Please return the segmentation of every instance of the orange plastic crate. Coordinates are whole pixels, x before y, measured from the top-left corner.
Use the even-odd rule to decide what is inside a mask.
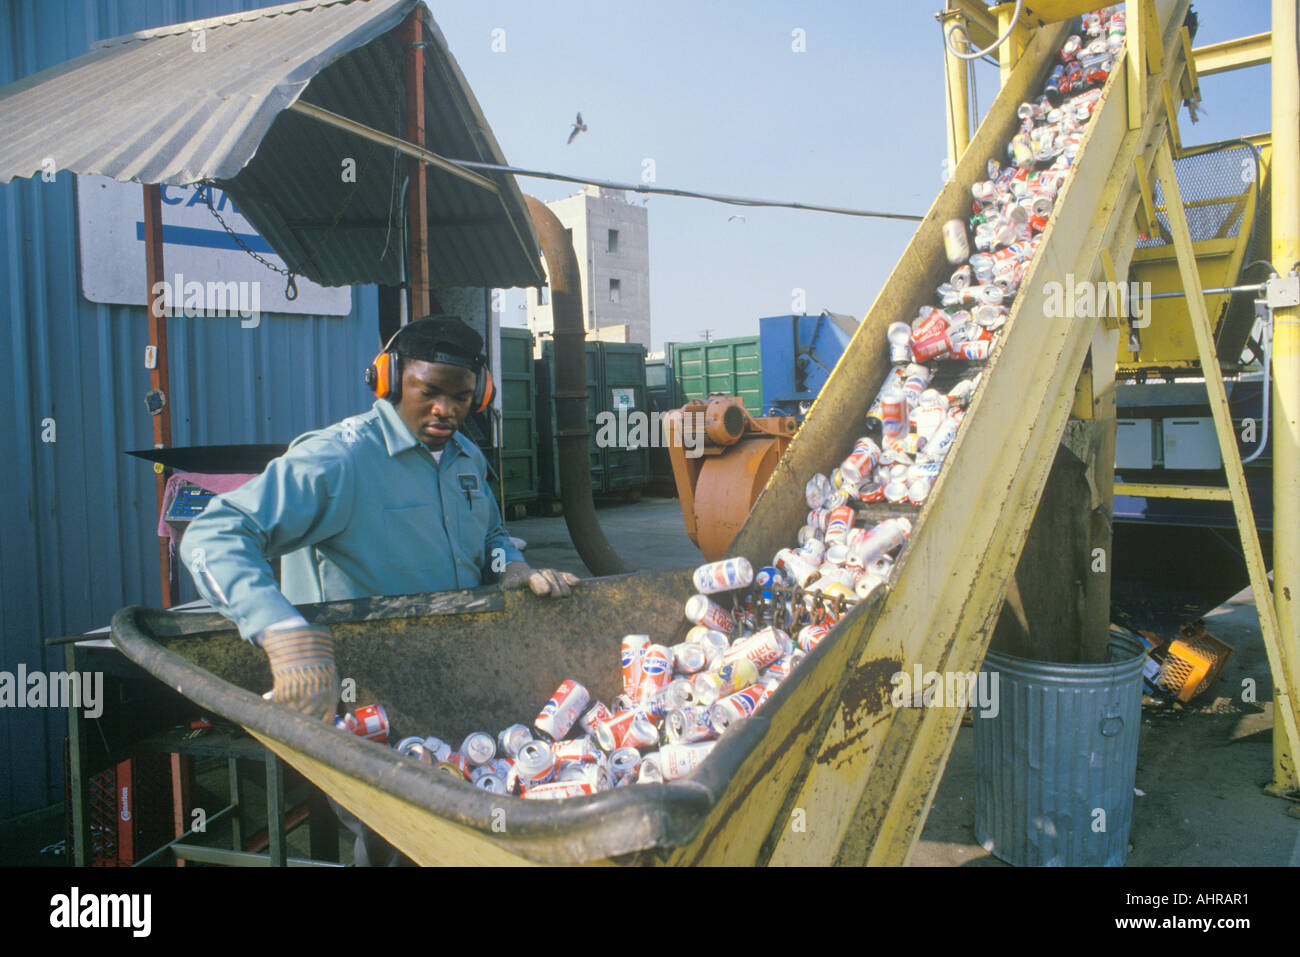
[[[1233,650],[1228,644],[1204,630],[1204,622],[1198,621],[1180,628],[1179,637],[1170,642],[1165,651],[1161,687],[1186,703],[1203,692],[1215,681]]]

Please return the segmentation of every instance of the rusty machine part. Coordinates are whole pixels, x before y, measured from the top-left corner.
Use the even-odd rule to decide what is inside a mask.
[[[524,196],[545,257],[554,318],[556,434],[564,515],[571,539],[586,567],[596,576],[620,574],[629,571],[604,534],[595,512],[589,467],[589,438],[584,342],[585,334],[582,317],[581,284],[576,257],[569,237],[555,214],[533,196]]]
[[[751,417],[739,397],[716,397],[693,401],[664,416],[669,455],[688,534],[709,562],[723,557],[793,437],[798,425],[794,417]]]

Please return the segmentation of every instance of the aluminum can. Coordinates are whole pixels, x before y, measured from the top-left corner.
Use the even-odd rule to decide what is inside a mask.
[[[908,502],[915,505],[923,505],[927,499],[932,485],[932,480],[926,477],[918,477],[911,482],[908,486]]]
[[[669,781],[680,779],[698,767],[717,742],[708,741],[691,744],[669,744],[662,747],[659,752],[660,769],[664,780]],[[643,770],[646,765],[643,760]]]
[[[927,442],[923,454],[928,458],[934,460],[940,460],[945,456],[957,433],[963,414],[957,410],[952,410],[944,421]]]
[[[464,739],[458,752],[465,756],[471,766],[478,766],[490,761],[496,756],[496,742],[492,736],[484,732],[473,732]]]
[[[910,339],[911,333],[910,326],[906,323],[899,321],[890,325],[887,331],[887,337],[889,344],[890,362],[895,365],[904,364],[912,361],[912,355]]]
[[[643,712],[654,721],[661,719],[670,711],[683,706],[674,682],[650,694],[644,695],[637,708]]]
[[[859,598],[866,598],[874,589],[880,585],[885,584],[885,579],[873,571],[868,570],[861,576],[855,584],[855,592]]]
[[[803,588],[817,575],[817,567],[803,556],[797,553],[788,553],[779,564],[786,576]]]
[[[856,514],[852,506],[844,505],[832,510],[827,523],[825,541],[827,545],[837,542],[843,542],[849,528],[853,526]]]
[[[556,690],[536,718],[534,725],[540,734],[551,740],[559,740],[566,736],[590,701],[590,695],[585,687],[572,679],[566,679]]]
[[[731,642],[726,633],[705,626],[697,625],[689,630],[684,641],[698,644],[708,652],[711,647],[719,652],[724,652]]]
[[[719,735],[710,722],[710,708],[703,706],[696,706],[674,710],[668,713],[665,722],[665,735],[669,743],[692,743],[715,738]]]
[[[534,800],[551,800],[564,799],[598,793],[596,785],[584,780],[565,782],[553,781],[525,788],[521,794],[522,798]]]
[[[389,723],[386,711],[382,705],[375,704],[357,708],[351,716],[356,725],[352,729],[353,733],[366,739],[381,742],[386,741],[389,733]]]
[[[699,703],[703,705],[711,705],[720,698],[754,684],[758,677],[758,669],[748,658],[740,658],[725,665],[717,671],[699,673],[691,679]]]
[[[606,766],[598,764],[586,764],[569,762],[559,769],[556,780],[564,783],[583,782],[591,784],[597,792],[609,790],[611,786],[610,772]]]
[[[872,440],[868,438],[860,438],[855,445],[851,454],[839,466],[842,475],[845,480],[856,485],[871,474],[878,465],[881,451],[878,445]]]
[[[965,262],[970,257],[970,251],[965,222],[961,219],[952,219],[945,223],[942,229],[945,254],[949,262],[955,266]]]
[[[684,642],[671,647],[673,669],[676,674],[692,674],[704,669],[707,664],[708,656],[703,647],[693,642]]]
[[[439,772],[455,779],[464,781],[468,779],[466,771],[467,765],[463,765],[464,758],[454,752],[449,756],[450,760],[440,762],[435,766],[435,770]]]
[[[628,778],[635,780],[642,762],[642,755],[634,748],[620,748],[611,753],[609,759],[609,766],[611,775],[616,785]]]
[[[796,555],[815,565],[820,562],[827,547],[827,543],[821,539],[809,539],[800,546],[796,551]]]
[[[693,580],[697,592],[704,594],[712,594],[744,588],[753,582],[753,570],[749,561],[743,555],[703,565],[695,569]]]
[[[757,684],[721,699],[710,709],[709,718],[712,727],[716,728],[719,735],[723,734],[734,724],[751,715],[766,696],[767,690],[761,684]]]
[[[455,767],[459,772],[463,778],[468,779],[471,771],[471,766],[468,760],[464,755],[457,752],[452,752],[438,767]]]
[[[612,713],[604,703],[598,700],[586,712],[579,721],[579,725],[584,732],[589,735],[594,735],[596,724],[609,718]]]
[[[673,653],[661,644],[651,644],[645,650],[642,660],[642,680],[638,690],[638,701],[644,701],[667,686],[671,680]]]
[[[812,509],[824,507],[826,501],[831,495],[833,491],[831,482],[825,474],[819,472],[814,474],[805,485],[805,499],[808,507]]]
[[[730,613],[703,595],[697,594],[688,599],[685,608],[685,614],[688,620],[728,634],[734,629],[734,619]]]
[[[858,548],[859,556],[865,568],[881,556],[904,544],[911,530],[911,521],[903,517],[884,520],[873,527],[867,538]]]
[[[830,625],[817,623],[805,626],[798,634],[798,647],[806,653],[811,652],[826,636],[830,630]]]
[[[429,737],[425,739],[425,747],[429,749],[437,762],[445,761],[452,752],[451,745],[435,737]]]
[[[629,709],[624,711],[615,712],[608,721],[597,726],[596,738],[598,745],[608,753],[625,747],[644,748],[651,747],[658,743],[658,733],[647,715],[639,709]]]
[[[505,780],[495,773],[488,773],[480,775],[472,782],[476,788],[495,794],[507,794],[507,790]]]
[[[769,627],[761,630],[749,637],[739,641],[724,654],[723,661],[724,666],[745,657],[758,669],[765,668],[784,654],[789,646],[789,636],[777,629]]]
[[[791,653],[782,656],[781,658],[769,665],[766,671],[766,675],[774,677],[782,681],[789,676],[794,667]]]
[[[517,755],[520,748],[529,741],[533,739],[533,735],[525,725],[519,724],[514,724],[500,732],[497,739],[498,746],[497,750],[499,754],[513,758]]]
[[[971,360],[986,360],[991,352],[992,342],[988,340],[976,340],[959,343],[947,358]]]
[[[661,758],[658,752],[653,752],[642,757],[636,779],[636,783],[659,783],[664,781]]]
[[[566,761],[574,761],[582,763],[596,763],[601,756],[601,751],[592,736],[585,736],[577,739],[553,742],[549,747],[557,762]]]
[[[626,635],[621,641],[621,662],[623,682],[623,693],[635,699],[642,679],[641,660],[645,649],[651,642],[649,635]]]
[[[396,748],[399,753],[414,758],[424,764],[432,766],[437,763],[432,752],[424,744],[423,739],[417,736],[404,739]]]
[[[557,761],[549,745],[545,742],[536,740],[527,743],[519,749],[514,765],[514,772],[521,786],[525,788],[551,780],[555,774]]]
[[[913,328],[912,345],[915,361],[919,363],[927,362],[944,354],[952,347],[948,337],[948,329],[951,323],[948,315],[940,310],[933,310]],[[893,437],[905,430],[906,397],[901,388],[896,391],[891,388],[888,398],[882,396],[882,419],[885,438]],[[892,419],[896,411],[898,418],[897,423]],[[968,286],[963,295],[972,288]]]

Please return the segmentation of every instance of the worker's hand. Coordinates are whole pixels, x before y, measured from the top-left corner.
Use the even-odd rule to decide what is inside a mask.
[[[570,595],[570,586],[577,584],[579,580],[574,574],[555,569],[546,569],[536,570],[523,562],[510,562],[504,570],[500,582],[503,589],[521,588],[527,586],[536,594],[540,596],[564,597]]]
[[[333,721],[339,696],[339,680],[335,663],[332,636],[327,628],[300,624],[269,626],[260,637],[260,644],[267,654],[274,682],[270,700],[325,721]]]

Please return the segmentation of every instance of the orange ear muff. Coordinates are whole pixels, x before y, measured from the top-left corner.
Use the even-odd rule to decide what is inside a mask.
[[[397,385],[396,366],[397,358],[395,354],[390,352],[383,352],[378,355],[369,367],[365,370],[364,377],[366,383],[377,397],[393,400]]]
[[[472,411],[476,414],[485,412],[492,404],[495,394],[495,385],[490,370],[485,364],[478,370],[478,379],[471,405]]]

